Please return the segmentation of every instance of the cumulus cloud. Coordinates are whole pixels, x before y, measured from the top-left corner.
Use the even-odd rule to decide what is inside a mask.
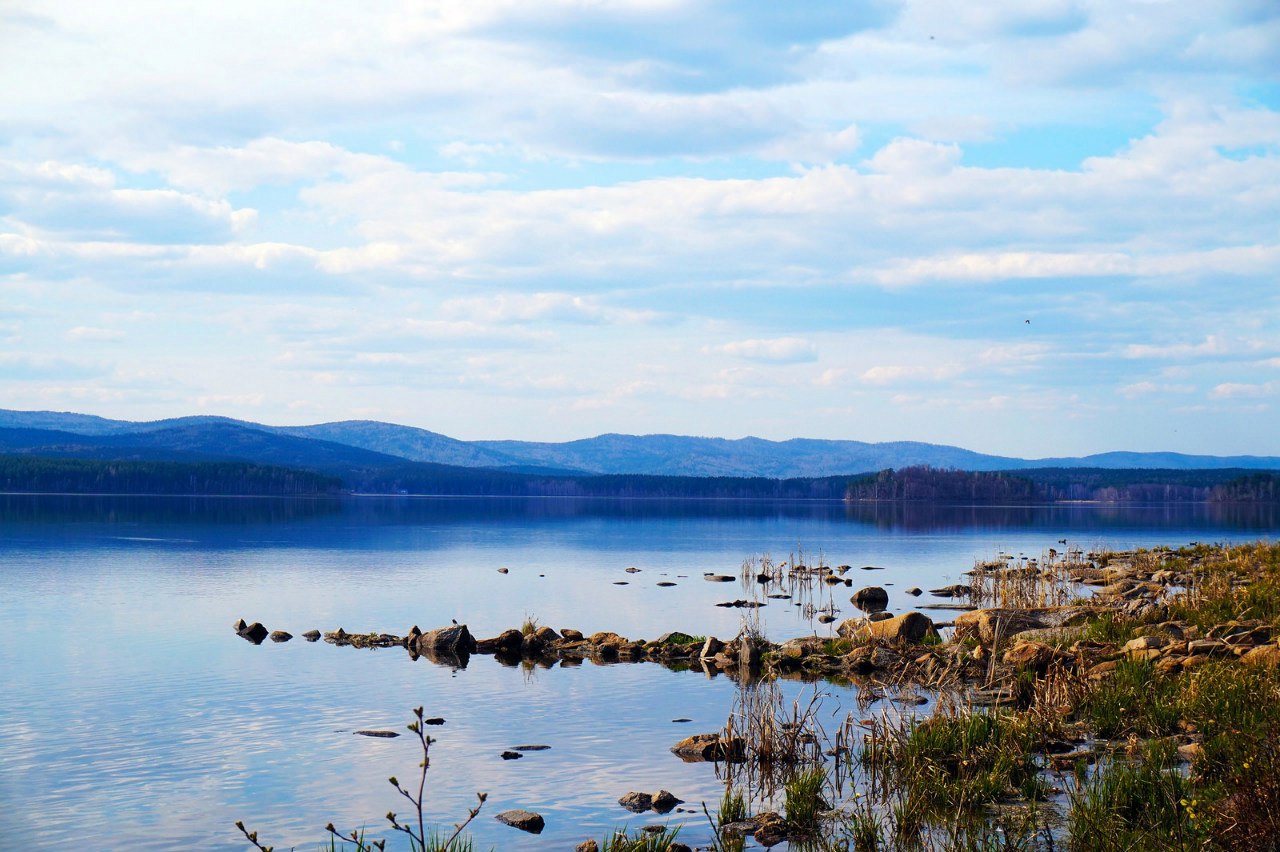
[[[1208,4],[1001,0],[959,8],[939,0],[821,3],[801,13],[778,3],[553,0],[536,8],[509,0],[424,5],[375,0],[358,8],[281,0],[268,8],[231,1],[215,6],[99,7],[54,2],[9,4],[0,86],[0,281],[11,322],[0,331],[27,349],[0,366],[14,398],[39,402],[31,375],[50,400],[95,399],[127,409],[148,394],[124,382],[155,360],[147,342],[179,335],[191,345],[154,375],[151,417],[176,399],[256,413],[277,398],[298,410],[433,412],[443,429],[499,398],[518,421],[558,430],[557,396],[578,405],[572,428],[673,430],[698,400],[699,428],[727,431],[771,408],[742,402],[758,395],[787,401],[778,411],[830,407],[832,432],[990,441],[990,408],[1004,404],[1032,418],[1009,442],[1072,440],[1065,422],[1107,411],[1093,426],[1157,431],[1173,397],[1194,391],[1213,404],[1262,399],[1274,379],[1280,267],[1280,113],[1257,91],[1276,82],[1280,11],[1261,0]],[[1280,430],[1243,422],[1213,433],[1238,442]],[[115,368],[65,357],[68,340],[80,354],[109,353]],[[895,397],[912,416],[883,417]]]
[[[818,355],[816,346],[808,340],[791,337],[769,339],[750,339],[732,342],[715,347],[710,350],[743,359],[778,364],[789,364],[816,361]]]

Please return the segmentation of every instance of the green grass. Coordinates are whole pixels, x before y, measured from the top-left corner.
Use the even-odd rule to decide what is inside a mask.
[[[905,728],[881,737],[880,748],[862,754],[861,761],[889,787],[897,786],[905,792],[903,823],[977,808],[1014,795],[1036,800],[1045,794],[1045,785],[1039,778],[1034,754],[1041,741],[1041,729],[1027,716],[996,711],[961,711],[907,724]]]
[[[601,847],[601,852],[669,852],[679,833],[679,828],[664,827],[659,831],[652,832],[619,830],[605,839]]]
[[[1214,825],[1212,810],[1190,780],[1178,771],[1172,746],[1164,741],[1154,741],[1148,744],[1140,758],[1132,762],[1112,761],[1072,795],[1067,818],[1070,849],[1080,852],[1132,852],[1202,849],[1209,845]]]
[[[823,794],[827,779],[825,770],[819,765],[802,770],[784,781],[784,809],[788,825],[793,832],[802,835],[812,834],[818,829],[821,813],[831,807],[824,798]]]
[[[718,825],[724,825],[745,820],[748,816],[748,812],[745,799],[742,793],[728,784],[723,795],[717,817]]]
[[[1101,737],[1112,738],[1134,734],[1147,737],[1168,735],[1176,731],[1180,715],[1177,698],[1179,688],[1176,679],[1160,675],[1151,661],[1129,660],[1119,660],[1113,674],[1101,683],[1085,700],[1083,710],[1086,717]]]

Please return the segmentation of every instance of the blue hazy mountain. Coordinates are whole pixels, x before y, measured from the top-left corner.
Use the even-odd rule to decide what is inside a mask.
[[[344,466],[383,467],[410,462],[539,474],[629,474],[789,478],[833,476],[920,465],[973,471],[1066,468],[1202,470],[1228,468],[1280,470],[1280,458],[1264,456],[1213,456],[1158,453],[1112,452],[1083,457],[1028,459],[983,454],[956,447],[918,442],[867,443],[858,441],[803,439],[772,441],[753,437],[733,439],[667,435],[606,435],[559,443],[517,441],[463,441],[424,429],[374,421],[345,421],[302,426],[278,427],[214,416],[195,416],[145,422],[115,420],[77,413],[0,410],[0,430],[10,434],[0,439],[0,452],[37,453],[41,447],[62,457],[162,459],[235,459],[329,470]],[[25,429],[57,434],[20,436]]]

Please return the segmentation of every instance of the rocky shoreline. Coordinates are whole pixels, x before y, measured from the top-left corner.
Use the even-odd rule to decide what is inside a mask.
[[[919,610],[895,615],[884,610],[888,595],[879,586],[860,589],[850,600],[869,614],[840,621],[832,636],[797,637],[777,644],[747,630],[730,639],[673,631],[649,640],[603,631],[587,635],[573,628],[512,627],[490,638],[475,638],[465,623],[424,630],[415,625],[404,634],[312,630],[301,635],[307,640],[358,648],[405,648],[411,658],[464,668],[472,655],[494,656],[501,664],[572,665],[653,662],[672,668],[747,679],[771,676],[860,679],[885,675],[895,682],[936,686],[999,681],[1001,672],[1030,669],[1043,672],[1056,665],[1102,677],[1120,658],[1155,659],[1162,670],[1193,667],[1214,658],[1239,657],[1244,661],[1280,665],[1280,655],[1271,626],[1259,619],[1228,619],[1206,631],[1178,619],[1165,620],[1169,600],[1195,583],[1193,563],[1181,572],[1161,567],[1159,560],[1137,564],[1132,553],[1100,553],[1073,568],[1066,579],[1075,586],[1094,590],[1078,602],[1057,606],[952,607],[959,609],[952,622],[937,623]],[[1063,642],[1105,616],[1148,621],[1147,634],[1120,644],[1084,640]],[[290,641],[292,635],[240,619],[233,627],[237,635],[255,644]],[[1003,572],[1027,571],[998,563],[975,568],[971,574],[982,580]],[[970,586],[959,585],[932,591],[938,597],[968,596]],[[949,640],[943,642],[939,629],[951,628]]]
[[[970,819],[948,803],[948,784],[972,797],[970,772],[1022,771],[1022,789],[983,787],[1006,801],[1044,801],[1045,777],[1075,773],[1071,788],[1099,798],[1115,795],[1107,776],[1149,770],[1214,799],[1223,836],[1235,836],[1248,817],[1225,790],[1255,790],[1276,800],[1277,820],[1263,831],[1280,833],[1280,750],[1256,771],[1254,757],[1280,727],[1280,715],[1229,695],[1263,692],[1280,700],[1280,547],[1262,544],[1235,547],[1194,545],[1178,550],[1054,554],[1043,560],[996,560],[968,571],[969,583],[933,589],[933,597],[968,601],[932,605],[955,613],[951,622],[936,622],[918,609],[898,615],[885,611],[890,596],[880,587],[861,588],[849,600],[866,615],[842,620],[830,633],[769,642],[748,615],[739,634],[729,639],[672,631],[652,640],[527,624],[478,640],[464,623],[398,634],[307,631],[306,640],[356,648],[404,648],[411,658],[464,667],[472,655],[487,655],[508,666],[570,666],[652,662],[677,670],[725,676],[762,689],[740,689],[739,697],[772,690],[771,681],[785,678],[855,684],[861,696],[907,704],[938,703],[934,710],[869,719],[849,718],[837,739],[808,755],[815,738],[803,719],[776,707],[743,711],[795,747],[793,767],[826,757],[859,762],[897,784],[930,789],[920,808],[941,807],[934,819]],[[670,748],[678,758],[761,772],[768,749],[776,756],[781,741],[761,743],[754,727],[735,728],[734,714],[722,730],[688,736]],[[718,826],[717,837],[752,835],[761,846],[811,836],[822,825],[766,811]],[[976,757],[962,739],[934,754],[911,756],[936,730],[1004,731],[983,748],[996,748],[1000,757]],[[1209,831],[1191,799],[1185,799],[1145,832],[1158,843],[1173,824],[1182,832]],[[627,793],[618,803],[633,813],[670,811],[680,800],[664,791]],[[919,831],[868,811],[860,817],[823,805],[826,821],[866,819],[874,833]],[[290,641],[292,635],[240,620],[235,633],[255,644]],[[497,818],[524,831],[541,831],[537,813],[511,812]],[[744,588],[758,581],[765,595],[779,575],[748,575],[744,567]],[[832,587],[832,571],[805,569],[802,576]],[[1030,848],[1040,848],[1034,816],[1029,828]],[[689,847],[667,841],[668,852]],[[1043,829],[1053,849],[1054,829]],[[1239,719],[1223,730],[1225,715]],[[1087,799],[1070,799],[1072,810]]]

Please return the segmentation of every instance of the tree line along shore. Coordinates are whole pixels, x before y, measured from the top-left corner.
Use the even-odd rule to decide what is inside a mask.
[[[1050,468],[1000,472],[973,472],[920,466],[862,474],[813,478],[714,477],[635,475],[554,475],[417,463],[384,467],[349,467],[338,469],[311,469],[237,461],[109,460],[0,455],[0,492],[17,493],[290,496],[333,496],[356,493],[366,494],[697,499],[808,499],[1017,505],[1060,502],[1153,503],[1280,503],[1280,473],[1239,469],[1197,470]]]

